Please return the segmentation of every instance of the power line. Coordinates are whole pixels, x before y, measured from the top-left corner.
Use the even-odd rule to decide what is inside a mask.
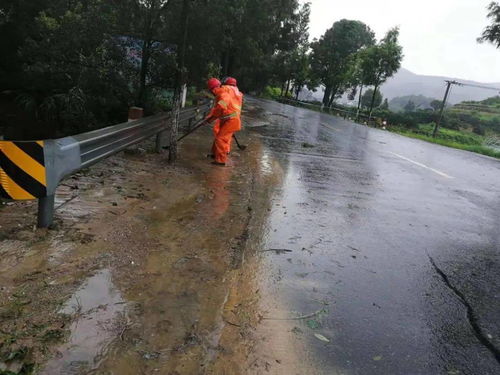
[[[465,86],[478,88],[490,90],[497,91],[500,93],[500,88],[495,88],[495,87],[479,85],[473,84],[463,83],[456,81],[447,81],[445,82],[450,82],[455,85],[461,86]]]

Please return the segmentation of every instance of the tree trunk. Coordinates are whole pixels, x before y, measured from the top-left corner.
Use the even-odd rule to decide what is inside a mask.
[[[301,86],[297,86],[295,92],[296,90],[295,100],[298,101],[300,92],[301,92]]]
[[[324,106],[328,106],[328,104],[331,92],[331,87],[329,86],[325,86],[325,91],[324,96],[322,101]]]
[[[291,81],[290,78],[287,82],[286,87],[285,97],[288,97],[288,95],[290,88]]]
[[[150,48],[150,44],[151,44],[150,40],[145,40],[143,45],[142,52],[139,87],[137,99],[138,103],[138,106],[143,107],[145,106],[146,98],[145,99],[146,89],[146,83],[147,73],[149,68]]]
[[[356,120],[357,121],[359,121],[359,118],[361,103],[363,89],[363,85],[361,85],[360,88],[358,103],[357,109]]]
[[[335,94],[334,94],[332,89],[332,93],[328,102],[328,108],[331,108],[332,105],[335,97]]]
[[[139,106],[144,107],[146,103],[147,76],[149,69],[149,65],[151,54],[151,49],[153,42],[153,36],[156,22],[158,21],[159,13],[158,2],[151,2],[149,9],[148,9],[144,26],[142,38],[143,39],[142,54],[140,73],[139,90],[138,89],[137,101]]]
[[[180,49],[177,58],[178,65],[174,90],[174,100],[173,102],[174,106],[172,116],[172,123],[170,135],[169,160],[170,163],[175,162],[177,157],[177,142],[178,132],[179,116],[181,101],[181,88],[185,80],[184,68],[185,62],[185,54],[187,37],[188,27],[188,21],[190,4],[191,0],[183,0],[183,4],[181,18],[182,25],[181,28],[181,34],[179,40]]]
[[[285,89],[286,81],[283,81],[282,85],[281,86],[281,94],[280,94],[283,98]]]
[[[377,83],[374,87],[374,89],[370,106],[369,117],[369,121],[371,120],[372,114],[375,98],[379,84]]]
[[[329,98],[328,107],[330,108],[332,105],[336,95],[337,95],[338,90],[338,86],[335,86],[332,90],[330,100]]]

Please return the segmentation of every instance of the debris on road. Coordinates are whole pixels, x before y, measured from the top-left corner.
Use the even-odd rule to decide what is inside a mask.
[[[321,309],[313,313],[296,317],[286,318],[278,318],[264,317],[261,319],[266,320],[302,320],[311,318],[327,312],[329,311],[324,308]]]
[[[264,250],[261,250],[261,252],[276,252],[276,254],[281,254],[286,253],[293,252],[293,250],[287,249],[268,249]]]
[[[315,333],[314,336],[318,339],[324,342],[329,343],[330,341],[329,339],[322,335],[317,333]]]

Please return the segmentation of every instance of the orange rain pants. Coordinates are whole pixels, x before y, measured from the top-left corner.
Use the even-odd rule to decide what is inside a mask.
[[[221,120],[220,128],[215,138],[213,146],[213,153],[215,156],[215,161],[219,163],[226,163],[228,150],[230,150],[230,145],[232,140],[233,134],[241,128],[240,122],[240,118],[231,118],[227,120]]]
[[[213,128],[214,140],[212,147],[212,154],[215,155],[215,140],[220,130],[220,121],[222,120],[216,120]],[[226,152],[228,154],[229,154],[231,150],[231,145],[232,141],[231,139],[227,145]]]

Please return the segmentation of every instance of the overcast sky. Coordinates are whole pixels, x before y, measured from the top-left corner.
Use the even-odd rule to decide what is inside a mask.
[[[484,82],[500,82],[500,49],[496,49],[492,44],[478,44],[476,40],[488,23],[486,7],[492,0],[341,0],[310,0],[312,9],[310,27],[311,37],[319,37],[336,21],[343,19],[359,20],[367,24],[375,31],[377,38],[381,38],[390,27],[399,26],[401,31],[400,39],[405,55],[402,66],[411,71],[418,74],[447,76],[455,78],[468,79]]]

